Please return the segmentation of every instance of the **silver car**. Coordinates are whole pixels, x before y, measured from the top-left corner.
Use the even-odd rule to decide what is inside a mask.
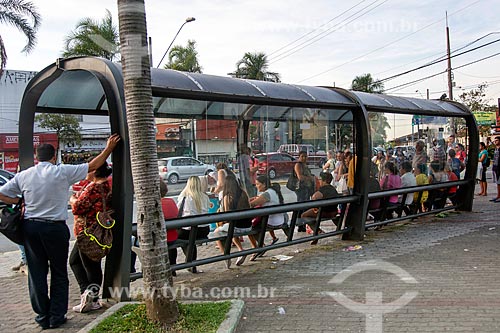
[[[158,160],[158,167],[160,175],[164,180],[171,184],[176,184],[180,180],[187,180],[191,176],[200,176],[208,174],[216,169],[214,165],[205,164],[199,160],[189,157],[172,157],[168,158],[163,158]]]

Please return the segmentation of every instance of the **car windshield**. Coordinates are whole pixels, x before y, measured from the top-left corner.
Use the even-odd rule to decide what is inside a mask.
[[[158,160],[158,165],[161,166],[166,166],[168,161],[164,160]]]
[[[259,155],[261,156],[256,156],[259,162],[262,162],[267,160],[268,158],[268,156],[266,155]]]

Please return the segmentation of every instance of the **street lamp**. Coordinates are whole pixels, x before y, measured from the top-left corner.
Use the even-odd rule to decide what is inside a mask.
[[[161,64],[168,52],[170,48],[174,42],[176,38],[184,26],[186,24],[190,22],[195,21],[195,18],[193,17],[187,17],[185,21],[180,27],[170,44],[164,54],[157,66],[156,68],[159,68]]]

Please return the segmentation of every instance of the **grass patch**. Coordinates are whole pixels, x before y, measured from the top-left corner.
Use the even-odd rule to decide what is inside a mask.
[[[225,319],[232,303],[229,300],[224,302],[200,303],[183,304],[179,303],[179,318],[172,328],[166,329],[156,323],[149,321],[146,315],[146,308],[144,304],[130,304],[126,305],[110,316],[101,322],[98,326],[91,330],[91,333],[120,333],[124,332],[137,333],[177,332],[178,333],[191,332],[195,333],[216,332],[220,325]]]

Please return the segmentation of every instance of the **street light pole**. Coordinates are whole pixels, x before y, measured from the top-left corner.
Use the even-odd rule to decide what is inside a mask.
[[[168,52],[175,40],[178,35],[184,26],[186,24],[190,22],[195,21],[195,18],[193,17],[187,17],[185,21],[180,27],[176,34],[172,40],[170,44],[166,50],[163,56],[158,64],[156,68],[159,68],[164,59]]]

